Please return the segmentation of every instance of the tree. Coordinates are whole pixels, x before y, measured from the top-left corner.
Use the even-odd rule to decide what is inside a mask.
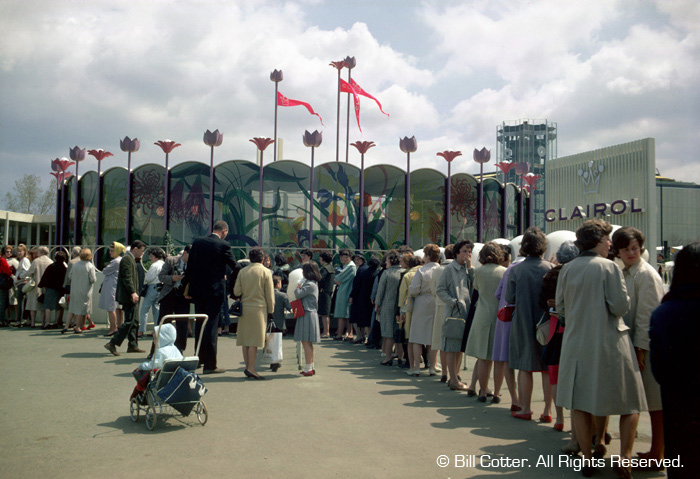
[[[5,193],[4,204],[5,208],[10,211],[21,213],[40,215],[45,215],[54,213],[56,208],[56,188],[54,183],[50,182],[48,188],[43,189],[41,183],[41,178],[37,175],[25,175],[20,179],[15,182],[14,189]]]

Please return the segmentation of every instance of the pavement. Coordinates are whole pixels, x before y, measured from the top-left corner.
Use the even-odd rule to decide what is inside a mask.
[[[135,383],[131,373],[144,358],[142,354],[126,354],[126,343],[120,348],[121,356],[115,358],[103,349],[105,328],[99,327],[82,335],[28,329],[0,328],[0,475],[3,479],[24,478],[176,478],[444,478],[500,476],[581,478],[575,464],[558,455],[570,434],[553,431],[552,425],[512,419],[509,412],[510,400],[506,388],[501,404],[484,404],[459,392],[451,391],[435,377],[412,378],[396,367],[380,367],[380,352],[357,345],[326,340],[316,346],[316,376],[303,378],[297,373],[295,344],[289,337],[284,340],[285,362],[275,374],[259,362],[258,371],[268,378],[264,381],[245,380],[241,353],[234,336],[220,337],[218,349],[219,366],[228,370],[225,374],[201,376],[209,391],[203,398],[209,410],[208,424],[201,426],[194,416],[160,418],[154,431],[147,430],[143,417],[135,424],[129,417],[129,396]],[[634,451],[649,450],[650,430],[648,413],[642,415]],[[620,452],[616,418],[611,418],[612,443],[608,448],[608,455]],[[537,418],[542,410],[542,393],[536,378],[533,409]],[[594,477],[615,478],[609,464]],[[664,473],[635,473],[635,477],[665,477]],[[141,347],[148,350],[149,343],[143,340]],[[462,371],[466,381],[472,371]],[[193,353],[190,339],[187,354]],[[567,414],[566,432],[571,422]]]

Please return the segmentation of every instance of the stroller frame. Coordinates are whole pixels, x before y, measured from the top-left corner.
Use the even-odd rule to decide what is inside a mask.
[[[133,422],[138,422],[141,409],[144,409],[146,426],[151,431],[155,429],[159,416],[164,417],[164,410],[176,411],[172,415],[185,415],[178,412],[158,396],[157,391],[168,383],[177,369],[182,368],[189,372],[194,372],[198,366],[199,360],[198,354],[202,341],[200,340],[195,351],[195,356],[185,357],[181,359],[166,359],[160,369],[151,369],[150,374],[150,380],[145,390],[130,401],[130,416]],[[201,425],[205,425],[208,419],[208,411],[206,405],[202,400],[175,404],[193,404],[192,410]],[[160,319],[159,326],[166,320],[173,320],[178,321],[192,319],[203,319],[202,332],[206,326],[209,317],[205,314],[170,314]],[[158,349],[160,331],[160,327],[155,337],[154,357]]]

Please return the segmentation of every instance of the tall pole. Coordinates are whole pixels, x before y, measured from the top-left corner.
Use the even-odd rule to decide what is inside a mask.
[[[131,245],[131,232],[132,200],[132,181],[131,158],[131,151],[127,151],[127,171],[128,175],[127,179],[126,208],[126,219],[125,240],[127,245]]]
[[[81,242],[81,238],[79,237],[80,231],[80,219],[79,202],[80,186],[78,173],[79,167],[79,163],[80,162],[76,161],[75,188],[75,195],[74,208],[74,227],[73,238],[74,246],[78,246]]]
[[[349,161],[349,130],[350,106],[351,101],[350,96],[350,92],[347,95],[347,107],[346,130],[346,163],[350,162]],[[348,84],[351,80],[351,68],[348,68]]]
[[[313,249],[313,236],[314,214],[314,178],[315,180],[314,171],[314,153],[315,147],[311,146],[311,161],[310,184],[310,189],[309,228],[309,247]]]
[[[60,180],[57,175],[57,180],[56,215],[56,226],[54,234],[54,240],[57,246],[60,242],[60,228],[62,227],[61,222],[61,211],[63,207],[61,201]],[[12,240],[9,236],[9,230],[8,233],[8,244]]]
[[[409,246],[410,242],[410,177],[410,150],[407,153],[407,170],[405,184],[405,245]]]
[[[361,153],[360,188],[359,213],[359,249],[364,251],[364,153]]]
[[[522,235],[524,232],[524,196],[523,179],[521,174],[520,179],[520,189],[519,193],[518,214],[518,235]]]
[[[446,240],[445,245],[449,245],[451,242],[451,162],[448,162],[448,173],[446,189],[446,220],[445,224],[446,226],[446,234],[445,236]]]
[[[282,70],[275,69],[270,75],[270,80],[275,83],[275,92],[274,99],[275,103],[274,110],[274,132],[273,139],[274,143],[273,150],[273,162],[277,160],[277,140],[278,106],[278,83],[283,80],[283,74]]]
[[[214,217],[214,157],[214,147],[213,144],[210,148],[211,151],[210,156],[210,175],[209,182],[209,224],[208,233],[211,235],[213,231]],[[276,110],[275,113],[276,116]]]
[[[478,188],[478,206],[477,229],[477,242],[483,242],[483,229],[484,207],[483,184],[483,163],[480,163],[480,180]]]
[[[96,224],[95,243],[98,247],[101,243],[101,237],[100,237],[102,209],[102,190],[103,184],[101,174],[101,161],[98,160],[98,178],[97,209]]]
[[[338,84],[337,89],[338,87],[337,104],[337,121],[336,126],[337,124],[336,141],[336,162],[340,161],[339,160],[339,140],[340,118],[340,102],[341,96],[340,87],[341,73],[339,68],[338,71]]]
[[[263,150],[259,150],[260,152],[259,178],[259,198],[258,213],[259,225],[258,242],[258,246],[262,247],[263,227],[263,214],[262,210],[263,196]]]
[[[507,185],[504,180],[503,187],[501,193],[501,206],[502,204],[500,221],[501,223],[501,237],[507,239]]]
[[[164,203],[164,235],[169,229],[169,216],[170,194],[169,196],[170,188],[170,181],[169,158],[169,154],[170,153],[166,152],[165,157],[165,180]]]

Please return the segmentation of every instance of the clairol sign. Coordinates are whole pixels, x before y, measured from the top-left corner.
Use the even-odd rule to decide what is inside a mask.
[[[610,203],[594,203],[593,205],[575,206],[572,211],[570,216],[567,216],[567,208],[549,209],[545,212],[545,220],[550,223],[553,222],[580,219],[593,219],[597,217],[608,217],[612,215],[621,215],[627,213],[644,213],[644,208],[639,207],[640,201],[637,197],[630,200],[617,200]]]
[[[638,198],[633,198],[629,200],[619,199],[615,200],[610,203],[603,202],[590,204],[583,206],[574,206],[569,216],[566,208],[557,208],[545,210],[545,220],[550,223],[559,221],[594,219],[598,217],[608,217],[616,215],[643,213],[645,209],[639,206],[641,202]],[[578,175],[583,185],[583,191],[584,195],[595,194],[599,194],[600,180],[605,172],[605,166],[601,164],[595,165],[593,161],[589,161],[586,168],[582,168],[578,170]]]

